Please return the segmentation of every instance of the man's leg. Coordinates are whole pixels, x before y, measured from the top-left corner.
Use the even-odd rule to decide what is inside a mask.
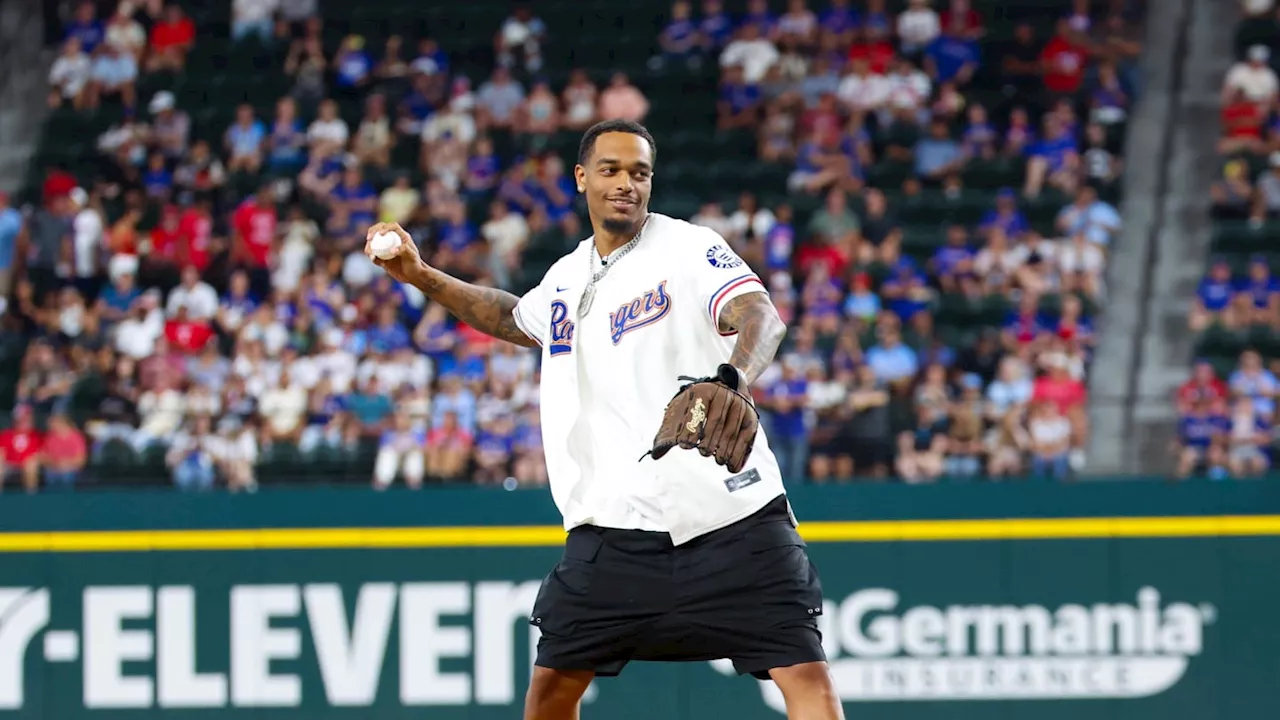
[[[829,672],[827,662],[809,662],[786,667],[770,669],[769,674],[782,693],[786,704],[788,720],[844,720],[843,708]]]
[[[593,671],[577,671],[555,670],[540,666],[535,666],[526,697],[524,720],[578,720],[580,700],[594,677]]]

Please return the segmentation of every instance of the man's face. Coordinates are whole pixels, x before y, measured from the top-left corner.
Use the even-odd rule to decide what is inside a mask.
[[[653,156],[647,140],[637,135],[623,132],[608,132],[597,137],[593,151],[585,166],[579,165],[575,167],[576,180],[586,196],[590,215],[599,220],[606,230],[616,233],[635,232],[648,211],[653,169]]]

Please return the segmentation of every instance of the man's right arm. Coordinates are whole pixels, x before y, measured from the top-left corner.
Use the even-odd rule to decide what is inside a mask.
[[[473,328],[497,338],[525,347],[538,347],[538,343],[518,327],[513,312],[520,298],[501,289],[479,286],[462,281],[420,262],[415,272],[407,279],[429,298],[439,303],[460,320]]]

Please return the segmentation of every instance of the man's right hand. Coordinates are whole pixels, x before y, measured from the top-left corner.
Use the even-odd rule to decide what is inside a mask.
[[[421,269],[425,267],[418,248],[409,233],[397,223],[377,223],[369,228],[366,235],[365,253],[374,264],[382,268],[393,278],[402,283],[413,283],[413,279],[420,276]],[[401,241],[393,256],[385,259],[376,257],[371,250],[371,241],[374,236],[388,232],[396,234]]]

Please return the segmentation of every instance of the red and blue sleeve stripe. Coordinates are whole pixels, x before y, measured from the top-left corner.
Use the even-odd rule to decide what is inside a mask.
[[[725,298],[740,287],[754,283],[763,289],[763,282],[753,273],[749,273],[733,279],[729,281],[711,295],[708,305],[708,311],[712,323],[718,327],[719,323],[718,316]],[[736,333],[730,332],[721,335],[731,335]]]

